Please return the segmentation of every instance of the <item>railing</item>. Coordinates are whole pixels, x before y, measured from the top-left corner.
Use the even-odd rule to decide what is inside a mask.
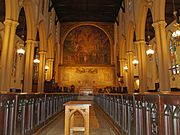
[[[133,94],[97,94],[94,99],[95,101],[104,112],[111,118],[115,125],[119,128],[122,135],[180,135],[180,93],[174,93],[170,92],[172,93],[155,93]]]
[[[76,100],[78,95],[74,94],[0,94],[0,135],[30,135],[46,124],[50,120],[63,110],[63,103],[64,103],[71,100]]]

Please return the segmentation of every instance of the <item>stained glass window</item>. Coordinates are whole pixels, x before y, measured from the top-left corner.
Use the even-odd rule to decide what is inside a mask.
[[[179,72],[179,69],[177,56],[176,47],[177,46],[176,42],[172,39],[170,41],[170,57],[171,67],[171,71],[173,75],[176,74],[180,73]]]

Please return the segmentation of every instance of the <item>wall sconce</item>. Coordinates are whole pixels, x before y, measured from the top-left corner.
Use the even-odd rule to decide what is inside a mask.
[[[139,62],[136,58],[132,61],[132,64],[136,67]]]
[[[122,68],[124,69],[127,73],[128,69],[127,65]]]
[[[35,58],[33,62],[36,64],[39,64],[40,62],[40,61],[37,57],[36,60]]]
[[[19,53],[20,58],[25,54],[25,50],[21,48],[17,49],[17,51],[18,55]]]

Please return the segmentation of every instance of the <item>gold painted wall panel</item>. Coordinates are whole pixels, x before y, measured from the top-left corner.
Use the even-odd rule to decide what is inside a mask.
[[[60,86],[71,86],[72,84],[75,85],[76,88],[81,87],[98,87],[113,86],[114,84],[114,67],[108,66],[110,67],[86,67],[76,66],[72,67],[68,66],[61,66],[60,68],[59,66],[61,73],[60,82]]]

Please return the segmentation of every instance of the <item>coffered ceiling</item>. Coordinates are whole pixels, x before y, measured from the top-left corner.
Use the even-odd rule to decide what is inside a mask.
[[[58,16],[60,22],[86,21],[105,22],[115,22],[116,16],[117,16],[123,0],[52,0],[52,2]]]

